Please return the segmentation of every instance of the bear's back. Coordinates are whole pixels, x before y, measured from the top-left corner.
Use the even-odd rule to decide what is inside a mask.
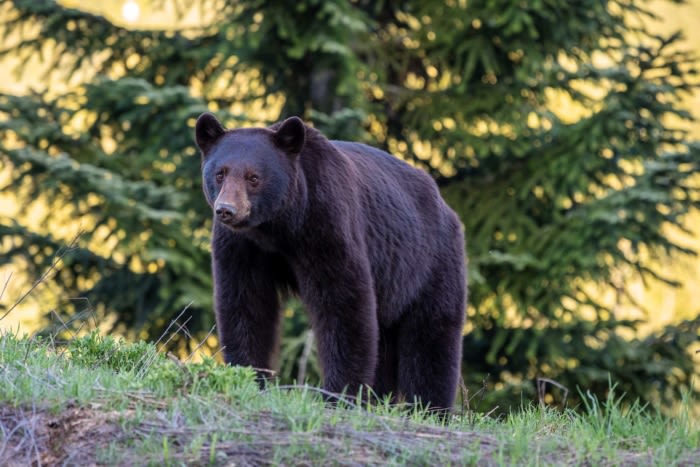
[[[441,197],[435,181],[425,172],[414,167],[392,155],[379,149],[360,143],[341,141],[331,141],[332,145],[350,160],[354,168],[360,175],[362,187],[361,193],[370,208],[386,210],[386,212],[376,212],[384,217],[395,211],[403,215],[402,217],[418,224],[427,223],[434,226],[441,223],[445,209],[449,210]]]

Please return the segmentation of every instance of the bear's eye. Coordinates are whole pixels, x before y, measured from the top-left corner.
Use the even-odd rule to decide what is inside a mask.
[[[259,177],[257,175],[253,174],[248,176],[248,180],[252,185],[256,185],[259,181]]]
[[[219,170],[215,175],[215,179],[218,184],[222,183],[225,177],[225,171],[223,170]]]

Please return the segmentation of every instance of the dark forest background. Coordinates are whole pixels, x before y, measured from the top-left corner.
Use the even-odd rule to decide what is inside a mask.
[[[657,266],[660,259],[695,254],[667,233],[672,229],[685,229],[684,219],[699,203],[700,144],[686,130],[691,116],[681,101],[699,85],[696,60],[678,45],[680,34],[661,35],[648,25],[654,18],[644,1],[557,0],[295,1],[150,0],[151,8],[167,8],[181,18],[199,18],[164,28],[118,24],[103,16],[46,0],[14,0],[1,3],[2,55],[17,57],[17,66],[1,73],[29,74],[28,64],[41,63],[41,77],[31,93],[0,93],[0,190],[13,204],[0,209],[0,265],[13,266],[31,283],[48,272],[43,293],[59,298],[45,310],[44,333],[65,333],[93,319],[103,332],[157,341],[176,319],[178,334],[167,341],[167,349],[187,356],[202,340],[213,354],[217,343],[207,336],[213,325],[208,239],[212,216],[202,194],[193,125],[201,111],[213,111],[229,126],[265,125],[298,114],[332,138],[362,141],[386,150],[429,172],[464,223],[469,259],[469,301],[463,364],[464,385],[471,395],[487,384],[484,405],[504,408],[537,398],[537,378],[548,378],[567,388],[570,402],[587,390],[603,398],[612,381],[621,391],[656,405],[672,403],[691,389],[696,368],[690,346],[698,342],[700,318],[682,321],[645,335],[636,332],[640,322],[624,316],[620,309],[645,308],[628,289],[637,278],[677,285],[682,277],[666,277]],[[319,377],[305,316],[298,301],[286,303],[280,374],[287,383],[301,376],[314,384]],[[565,392],[550,384],[546,401],[561,402]],[[5,299],[0,317],[11,309]]]

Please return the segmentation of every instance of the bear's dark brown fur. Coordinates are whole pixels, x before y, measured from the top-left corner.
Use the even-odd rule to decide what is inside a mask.
[[[307,307],[317,343],[326,390],[354,394],[362,385],[371,386],[380,396],[391,393],[410,402],[416,400],[435,408],[451,408],[459,379],[466,292],[463,233],[457,215],[444,203],[433,180],[427,174],[377,149],[359,143],[330,141],[295,117],[266,128],[225,130],[212,114],[203,114],[196,123],[196,141],[201,151],[204,193],[215,212],[212,245],[215,306],[219,333],[226,363],[271,369],[278,344],[281,293],[296,292]]]

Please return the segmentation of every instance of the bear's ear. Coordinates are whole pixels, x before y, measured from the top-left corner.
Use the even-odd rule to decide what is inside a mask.
[[[291,155],[298,155],[304,147],[306,129],[302,120],[297,117],[290,117],[282,122],[282,123],[273,136],[273,140],[278,147]]]
[[[224,135],[225,129],[212,113],[203,113],[197,120],[195,128],[195,135],[196,143],[204,156],[208,153],[220,137]]]

